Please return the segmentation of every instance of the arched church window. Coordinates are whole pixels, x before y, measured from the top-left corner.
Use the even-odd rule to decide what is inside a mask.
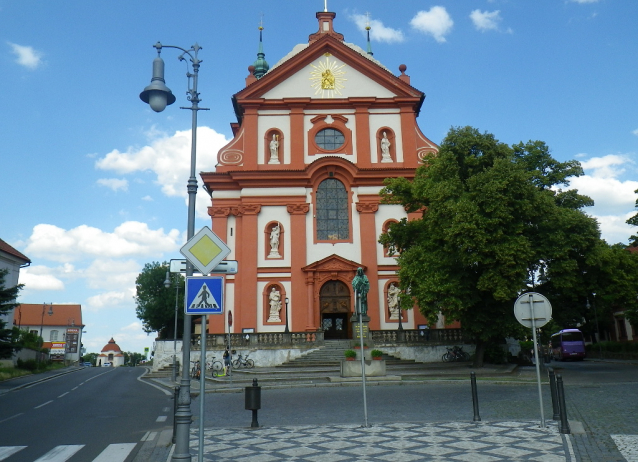
[[[337,150],[343,146],[345,142],[345,138],[343,133],[337,129],[331,128],[321,129],[316,135],[315,138],[315,142],[317,146],[324,150],[329,151]]]
[[[317,240],[340,240],[349,239],[349,224],[348,201],[348,194],[345,187],[342,182],[336,179],[331,178],[325,180],[320,183],[316,193],[316,218]]]

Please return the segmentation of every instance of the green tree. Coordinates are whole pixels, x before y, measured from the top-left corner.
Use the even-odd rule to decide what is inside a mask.
[[[629,218],[626,222],[627,223],[634,226],[638,226],[638,211],[636,214]],[[638,234],[636,235],[632,235],[630,238],[630,246],[637,247],[638,247]],[[638,199],[637,198],[635,202],[635,206],[638,210]],[[638,189],[634,191],[637,195],[638,193]]]
[[[95,366],[97,363],[98,353],[87,353],[83,355],[83,362],[89,362],[93,364]]]
[[[580,211],[580,207],[590,204],[592,200],[573,192],[555,191],[556,185],[567,184],[569,176],[582,174],[582,170],[576,161],[561,163],[554,160],[545,144],[537,141],[511,147],[496,140],[492,134],[482,133],[472,127],[452,128],[441,145],[438,155],[428,158],[427,164],[418,169],[412,182],[404,178],[387,179],[382,194],[385,202],[401,204],[410,212],[424,211],[421,219],[396,223],[380,239],[381,244],[401,251],[398,258],[400,286],[416,303],[423,314],[433,322],[441,311],[449,321],[460,320],[464,330],[477,344],[475,366],[482,367],[485,345],[502,342],[503,337],[525,335],[513,314],[513,304],[518,295],[554,277],[564,288],[577,280],[562,274],[564,270],[579,271],[579,261],[599,238],[596,222]],[[579,237],[579,226],[586,226],[587,236]],[[408,299],[403,306],[411,306]]]
[[[18,306],[16,300],[20,291],[24,286],[21,284],[9,288],[5,287],[5,279],[8,273],[7,269],[0,269],[0,315],[6,315],[14,308]],[[7,323],[0,318],[0,359],[6,358],[10,358],[12,354],[18,347],[15,341],[12,329],[13,325],[7,328]]]
[[[160,339],[174,338],[174,321],[177,291],[175,284],[179,284],[179,293],[177,303],[178,323],[177,334],[181,333],[183,328],[184,284],[184,278],[179,274],[171,274],[171,285],[167,288],[165,282],[168,269],[168,263],[151,262],[145,265],[143,270],[136,279],[136,294],[135,299],[137,304],[136,311],[137,316],[143,323],[144,331],[148,333],[157,332]]]
[[[128,366],[132,366],[136,365],[143,359],[145,359],[145,356],[143,354],[135,352],[123,352],[125,361],[124,364]]]

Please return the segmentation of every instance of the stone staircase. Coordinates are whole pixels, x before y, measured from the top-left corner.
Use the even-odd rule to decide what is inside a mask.
[[[298,368],[334,368],[339,369],[341,361],[344,359],[344,351],[351,348],[351,340],[326,340],[324,346],[311,352],[305,354],[300,357],[276,367],[279,369]],[[382,359],[386,360],[386,365],[390,366],[407,367],[419,364],[412,360],[403,360],[384,353]]]

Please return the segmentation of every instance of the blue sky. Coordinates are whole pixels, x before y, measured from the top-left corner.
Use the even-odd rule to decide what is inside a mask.
[[[138,351],[151,346],[155,335],[145,335],[135,315],[134,281],[145,263],[179,258],[186,230],[186,182],[189,170],[191,117],[186,98],[186,69],[175,50],[165,49],[166,82],[178,101],[158,115],[138,99],[140,91],[150,82],[155,42],[188,48],[196,42],[202,47],[200,79],[201,106],[212,110],[199,112],[198,171],[214,171],[217,151],[231,136],[230,123],[235,121],[230,96],[243,88],[248,67],[256,58],[259,21],[263,18],[265,59],[272,65],[318,29],[315,13],[324,9],[322,0],[220,2],[197,0],[174,2],[127,1],[93,2],[74,0],[56,2],[0,0],[0,237],[31,258],[33,265],[20,274],[25,287],[19,301],[26,303],[82,303],[86,329],[84,344],[90,352],[99,351],[112,336],[125,351]],[[374,56],[397,75],[399,64],[405,64],[413,86],[427,94],[418,122],[425,135],[439,144],[451,126],[471,125],[509,144],[532,140],[545,140],[558,160],[578,159],[587,173],[571,184],[597,201],[587,212],[599,220],[603,237],[610,243],[625,242],[634,231],[623,222],[633,213],[638,185],[638,94],[636,90],[638,35],[635,28],[638,2],[622,0],[455,0],[347,1],[328,0],[328,10],[336,12],[335,29],[349,41],[365,48],[365,13],[369,12]],[[211,223],[205,214],[207,195],[199,189],[196,230]]]

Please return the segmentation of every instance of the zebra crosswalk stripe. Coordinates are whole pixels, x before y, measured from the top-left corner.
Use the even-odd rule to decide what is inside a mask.
[[[111,444],[92,462],[107,462],[124,461],[135,447],[137,443],[124,443],[122,444]]]
[[[119,443],[109,445],[91,462],[124,462],[137,445],[137,443]],[[86,445],[60,445],[53,448],[34,462],[65,462],[75,455],[79,451]],[[28,447],[26,446],[0,446],[0,462],[8,459],[13,455]]]
[[[0,461],[4,460],[14,454],[27,447],[28,446],[10,446],[8,447],[0,447]]]
[[[67,460],[71,457],[77,452],[85,446],[83,445],[61,445],[56,447],[41,457],[34,462],[63,462]]]

